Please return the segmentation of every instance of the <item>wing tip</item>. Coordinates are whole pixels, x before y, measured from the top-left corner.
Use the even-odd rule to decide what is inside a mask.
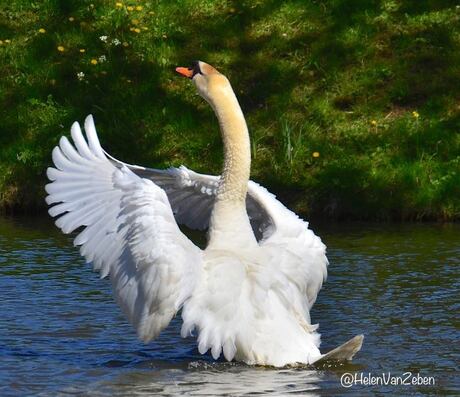
[[[55,203],[54,197],[50,194],[49,194],[45,197],[45,201],[47,205],[51,205]],[[48,186],[47,184],[46,186]],[[46,187],[45,188],[46,190]]]
[[[74,121],[71,126],[71,133],[75,131],[75,132],[77,131],[81,131],[81,129],[80,125],[78,121]]]
[[[88,114],[90,115],[87,115],[84,122],[86,128],[86,125],[93,124],[94,126],[94,118],[92,114]]]

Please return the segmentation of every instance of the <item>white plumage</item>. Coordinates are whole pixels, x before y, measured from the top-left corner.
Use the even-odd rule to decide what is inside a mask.
[[[165,192],[151,181],[138,177],[125,167],[118,169],[106,158],[98,141],[92,117],[88,116],[85,123],[88,142],[84,138],[77,122],[73,124],[71,133],[77,152],[65,137],[61,138],[60,145],[53,150],[53,158],[56,168],[49,168],[47,174],[52,183],[46,186],[48,204],[61,203],[49,208],[52,216],[61,215],[55,223],[65,233],[69,233],[81,226],[86,226],[75,239],[74,243],[88,262],[92,262],[95,269],[100,271],[101,277],[110,276],[117,301],[130,321],[136,328],[141,339],[148,341],[156,337],[169,323],[172,318],[192,292],[197,280],[202,260],[202,252],[182,234],[175,221]]]
[[[297,363],[311,363],[321,358],[317,326],[311,325],[309,312],[326,277],[327,263],[324,243],[308,228],[308,224],[288,209],[263,187],[244,178],[248,160],[227,150],[223,177],[198,174],[184,167],[157,170],[125,164],[107,155],[100,146],[92,117],[88,116],[85,122],[86,140],[76,122],[70,129],[74,146],[63,136],[53,153],[54,168],[48,168],[47,203],[53,205],[49,210],[50,216],[57,216],[56,225],[66,234],[83,227],[74,240],[81,253],[103,277],[110,276],[116,300],[142,340],[149,341],[157,336],[182,308],[182,336],[187,337],[196,332],[200,354],[210,350],[214,358],[224,355],[227,360],[235,359],[251,364],[282,366]],[[218,112],[219,102],[212,104],[221,122],[225,145],[246,145],[241,120],[233,121]],[[180,230],[177,223],[196,229],[209,229],[208,246],[203,250],[194,245]],[[213,87],[210,79],[206,99],[210,102]],[[200,82],[193,78],[200,92]],[[228,92],[222,91],[227,101]]]

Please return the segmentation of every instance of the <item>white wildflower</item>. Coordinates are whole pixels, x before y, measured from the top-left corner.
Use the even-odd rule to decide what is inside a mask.
[[[116,38],[112,40],[112,44],[116,46],[120,45],[121,43],[121,41]]]
[[[84,80],[85,76],[84,72],[78,72],[77,75],[78,80],[80,81]]]
[[[106,57],[105,55],[101,55],[98,59],[99,62],[102,63],[106,61]]]
[[[107,42],[108,36],[104,35],[103,35],[99,37],[100,40],[105,43]]]

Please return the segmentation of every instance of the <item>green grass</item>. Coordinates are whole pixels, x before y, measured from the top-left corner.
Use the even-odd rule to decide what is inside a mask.
[[[93,113],[104,147],[115,156],[128,162],[157,167],[184,164],[198,172],[220,173],[222,150],[217,123],[207,104],[197,96],[189,81],[174,75],[174,67],[198,58],[214,65],[230,78],[247,118],[252,140],[253,160],[252,178],[267,186],[298,212],[310,217],[342,219],[455,220],[460,219],[460,92],[457,85],[460,77],[460,10],[455,1],[441,0],[378,1],[374,0],[284,1],[119,1],[15,0],[0,9],[0,64],[3,74],[0,84],[0,208],[7,211],[43,211],[45,171],[51,162],[50,153],[61,135],[68,134],[71,123]]]

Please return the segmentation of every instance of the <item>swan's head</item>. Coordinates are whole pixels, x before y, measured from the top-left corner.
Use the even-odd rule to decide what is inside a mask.
[[[227,78],[218,71],[213,66],[201,61],[194,61],[190,67],[177,67],[176,72],[191,79],[195,85],[199,94],[212,105],[217,97],[221,95],[225,95],[225,92],[229,90],[232,92],[231,86]]]

